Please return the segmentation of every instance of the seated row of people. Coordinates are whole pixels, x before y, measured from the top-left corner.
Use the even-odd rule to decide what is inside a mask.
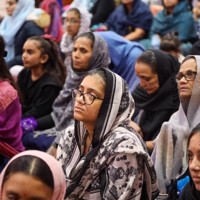
[[[101,195],[105,198],[124,199],[129,198],[133,195],[140,199],[155,199],[158,194],[156,173],[159,181],[160,175],[156,168],[157,164],[154,158],[159,160],[159,156],[153,154],[152,158],[155,162],[155,171],[150,157],[141,138],[130,125],[130,121],[134,110],[134,103],[126,83],[122,78],[104,67],[99,69],[90,71],[82,80],[78,88],[72,90],[72,96],[74,99],[74,113],[75,123],[66,129],[60,140],[56,156],[63,168],[67,179],[66,199],[79,198],[100,199]],[[162,145],[155,139],[156,149],[168,147],[172,150],[171,145],[176,145],[175,150],[180,152],[174,155],[175,163],[170,179],[182,173],[188,167],[186,157],[181,153],[188,148],[189,168],[191,175],[191,185],[186,186],[192,188],[192,192],[185,190],[182,193],[182,199],[186,195],[190,195],[199,197],[199,155],[199,128],[193,129],[190,137],[190,129],[198,124],[198,108],[199,101],[197,102],[199,92],[198,88],[199,82],[198,77],[199,73],[197,60],[200,57],[188,56],[183,62],[177,75],[178,85],[181,102],[179,110],[171,118],[166,124],[164,123],[161,130],[168,126],[168,131],[165,135],[169,136],[169,140],[162,140]],[[176,138],[171,143],[169,131],[172,130]],[[116,189],[116,183],[123,186]],[[161,193],[162,183],[158,185]],[[165,169],[162,163],[159,169]],[[191,124],[186,120],[193,119]],[[163,141],[167,142],[166,146],[163,145]],[[168,186],[166,180],[163,185]],[[161,156],[163,162],[165,156]],[[192,112],[195,108],[196,113]],[[187,116],[183,115],[187,112]]]

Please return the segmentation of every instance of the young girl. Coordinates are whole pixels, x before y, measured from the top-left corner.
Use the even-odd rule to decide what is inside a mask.
[[[17,87],[5,63],[4,57],[6,53],[4,50],[5,45],[2,37],[0,37],[0,67],[1,65],[0,74],[0,141],[1,145],[6,147],[2,149],[0,149],[0,172],[2,167],[4,167],[5,163],[8,159],[4,156],[9,154],[9,152],[7,148],[5,148],[11,146],[10,150],[14,149],[16,152],[23,151],[24,149],[21,138],[22,138],[22,131],[20,126],[21,112],[21,106],[19,100],[18,94]]]
[[[19,154],[12,158],[12,159],[7,165],[4,169],[0,176],[0,199],[8,200],[13,199],[29,199],[58,200],[63,200],[64,198],[66,184],[65,181],[65,177],[62,169],[59,165],[56,159],[46,153],[40,151],[36,151],[30,150],[32,151],[25,151]]]
[[[48,114],[52,111],[52,105],[60,90],[65,80],[65,70],[60,57],[58,49],[56,43],[47,36],[42,37],[36,36],[28,39],[25,43],[23,49],[23,53],[22,57],[25,69],[21,71],[18,77],[18,83],[22,97],[23,103],[22,107],[23,117],[21,124],[22,128],[25,133],[32,131],[36,129],[42,129],[41,125],[42,117]]]

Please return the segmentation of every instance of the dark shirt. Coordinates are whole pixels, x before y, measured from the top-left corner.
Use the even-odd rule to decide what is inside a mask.
[[[91,9],[90,11],[93,15],[92,19],[91,20],[91,26],[95,24],[97,24],[105,22],[111,13],[115,8],[115,1],[113,0],[98,0]]]
[[[53,121],[51,118],[50,114],[52,110],[52,105],[55,99],[58,95],[60,90],[61,90],[61,87],[57,82],[53,76],[47,73],[46,73],[41,77],[35,81],[32,81],[31,77],[31,73],[30,69],[25,69],[20,72],[20,73],[18,77],[18,85],[23,98],[22,111],[22,117],[30,117],[30,116],[34,117],[37,121],[38,125],[38,129],[42,129],[42,124],[44,124],[44,116],[49,115],[46,119],[45,121],[49,123],[53,123]]]
[[[189,183],[188,183],[183,190],[181,195],[179,199],[180,200],[199,200],[200,198],[200,191],[197,191],[194,186],[193,184]]]

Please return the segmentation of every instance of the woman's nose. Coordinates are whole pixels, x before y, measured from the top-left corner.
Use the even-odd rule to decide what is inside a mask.
[[[144,80],[140,79],[140,87],[144,88],[143,87],[147,84],[146,83]]]
[[[78,103],[85,104],[84,96],[82,95],[77,97],[76,96],[76,100]]]
[[[190,164],[190,169],[193,170],[200,170],[200,161],[195,155],[191,163]]]

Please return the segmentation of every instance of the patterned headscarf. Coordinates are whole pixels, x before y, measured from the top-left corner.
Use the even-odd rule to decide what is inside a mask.
[[[187,115],[184,111],[182,103],[180,105],[178,111],[173,114],[168,122],[164,122],[161,128],[160,132],[155,141],[155,146],[154,150],[152,154],[152,158],[155,164],[155,168],[158,176],[159,186],[160,192],[166,192],[166,188],[171,182],[171,180],[182,174],[186,170],[188,166],[186,156],[186,152],[187,140],[191,131],[200,121],[200,56],[187,56],[182,63],[187,59],[195,58],[197,66],[197,74],[195,79],[191,97],[187,109]]]
[[[111,181],[111,178],[106,177],[108,168],[112,166],[113,159],[114,159],[119,155],[135,156],[142,157],[141,166],[131,165],[134,163],[129,164],[132,170],[142,170],[144,167],[143,175],[147,188],[148,199],[154,198],[157,194],[157,186],[155,170],[154,170],[152,162],[140,138],[129,125],[131,117],[134,111],[134,102],[130,93],[127,85],[121,77],[107,69],[101,69],[105,72],[106,80],[105,96],[99,112],[93,134],[92,144],[92,148],[84,158],[81,157],[84,150],[84,140],[87,135],[87,131],[83,123],[78,121],[75,122],[75,126],[71,126],[67,128],[65,133],[61,139],[57,152],[57,158],[62,164],[62,166],[66,174],[67,184],[68,185],[66,195],[68,199],[81,199],[90,189],[89,199],[97,199],[100,192],[103,196],[103,198],[108,199],[112,196],[112,192],[118,193],[115,197],[119,195],[121,199],[126,199],[129,197],[133,197],[130,193],[137,190],[137,188],[141,188],[143,184],[134,185],[130,180],[124,180],[124,185],[127,185],[126,192],[122,193],[119,185],[115,184],[120,178],[113,175]],[[101,176],[101,191],[98,187],[92,189],[89,187]],[[127,171],[127,167],[117,166],[125,173],[133,174]],[[132,195],[136,195],[133,199],[140,199],[140,194],[136,194],[133,192]],[[111,189],[115,188],[114,191],[108,190],[108,184]],[[129,179],[134,180],[135,174]],[[123,163],[129,162],[128,160]]]
[[[43,160],[49,167],[52,173],[54,181],[54,186],[53,195],[51,200],[63,200],[64,198],[65,191],[66,185],[65,177],[62,169],[56,159],[52,156],[44,152],[35,150],[28,150],[23,152],[22,152],[13,157],[9,162],[1,173],[0,176],[0,197],[2,194],[2,186],[3,188],[2,182],[4,178],[4,176],[8,166],[16,159],[20,157],[27,156],[34,156]]]
[[[95,39],[93,46],[93,51],[92,56],[89,62],[88,69],[84,71],[78,72],[80,71],[75,71],[71,65],[70,64],[67,68],[67,77],[64,85],[62,90],[59,95],[54,102],[52,116],[54,121],[56,125],[56,129],[58,130],[62,130],[66,128],[69,124],[73,118],[72,115],[73,107],[71,94],[71,90],[78,87],[81,81],[88,71],[91,70],[99,68],[106,68],[110,65],[110,60],[108,48],[106,42],[100,37],[96,35],[94,35]]]

